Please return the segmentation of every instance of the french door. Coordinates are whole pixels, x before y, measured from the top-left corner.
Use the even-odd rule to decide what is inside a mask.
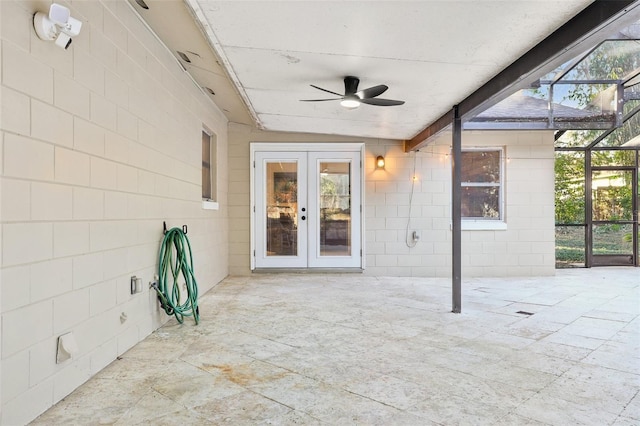
[[[361,149],[349,151],[336,151],[323,144],[312,146],[287,144],[288,150],[269,150],[269,145],[256,144],[252,147],[254,164],[253,183],[253,268],[362,268],[362,238]],[[305,147],[316,150],[300,150]]]

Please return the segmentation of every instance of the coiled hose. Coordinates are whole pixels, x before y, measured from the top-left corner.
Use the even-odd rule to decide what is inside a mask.
[[[197,326],[199,322],[199,309],[197,304],[198,294],[197,283],[193,271],[193,261],[190,243],[184,231],[178,227],[167,230],[164,236],[159,253],[158,270],[159,280],[158,285],[154,286],[161,306],[168,315],[174,315],[179,323],[183,323],[185,316],[193,316]],[[181,299],[180,274],[183,278],[187,293],[182,304],[180,304]]]

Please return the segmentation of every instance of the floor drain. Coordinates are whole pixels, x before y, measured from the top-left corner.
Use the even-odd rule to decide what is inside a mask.
[[[535,313],[524,311],[518,311],[515,313],[529,316],[534,314]]]

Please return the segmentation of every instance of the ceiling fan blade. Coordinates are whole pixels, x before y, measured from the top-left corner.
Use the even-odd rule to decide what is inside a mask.
[[[362,99],[373,98],[385,92],[388,88],[388,86],[384,85],[380,85],[372,87],[356,92],[355,95]]]
[[[315,102],[326,101],[341,100],[342,98],[342,97],[340,98],[320,99],[307,99],[301,100],[299,101],[308,102]]]
[[[406,102],[402,101],[386,99],[382,99],[376,98],[368,99],[364,98],[366,99],[361,99],[361,102],[366,104],[380,106],[393,106],[402,105]]]
[[[313,87],[319,90],[336,95],[342,97],[343,95],[326,89],[313,85],[310,86]]]

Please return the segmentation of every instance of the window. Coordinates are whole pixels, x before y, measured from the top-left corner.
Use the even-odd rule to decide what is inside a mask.
[[[469,221],[502,221],[504,216],[503,209],[502,181],[503,177],[503,150],[499,148],[492,148],[488,149],[471,149],[462,151],[462,174],[461,178],[462,194],[461,206],[463,219]]]
[[[217,196],[216,167],[216,139],[214,135],[203,129],[202,134],[202,193],[203,207],[208,208],[217,208],[217,203],[215,203]]]

